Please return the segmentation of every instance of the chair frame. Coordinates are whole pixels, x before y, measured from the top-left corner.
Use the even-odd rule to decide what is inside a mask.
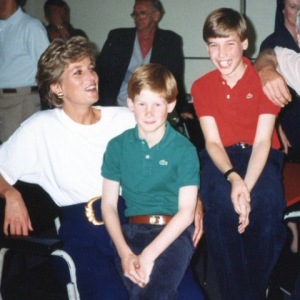
[[[38,237],[37,238],[29,236],[18,236],[16,237],[6,237],[2,242],[2,246],[0,252],[0,300],[1,298],[1,290],[3,274],[3,269],[5,258],[6,253],[10,250],[23,253],[28,253],[36,255],[51,256],[56,256],[62,258],[66,263],[68,267],[70,276],[70,281],[66,285],[67,292],[69,300],[80,300],[80,296],[78,291],[76,273],[76,268],[74,263],[70,255],[61,249],[63,243],[59,240],[53,239],[46,239]]]

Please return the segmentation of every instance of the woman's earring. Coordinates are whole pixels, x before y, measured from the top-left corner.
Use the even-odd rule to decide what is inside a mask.
[[[58,92],[57,96],[58,96],[59,99],[62,99],[63,97],[63,92]]]

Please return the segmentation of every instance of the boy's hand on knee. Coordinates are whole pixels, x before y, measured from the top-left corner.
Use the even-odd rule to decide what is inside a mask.
[[[134,283],[139,285],[144,283],[144,282],[143,278],[139,275],[138,270],[140,269],[140,265],[139,260],[137,256],[133,254],[129,254],[122,258],[122,266],[124,274],[124,276],[130,279]]]
[[[242,178],[239,175],[234,178],[235,179],[230,179],[231,187],[232,185],[231,192],[231,199],[233,203],[235,211],[240,215],[241,214],[240,199],[238,199],[242,196],[244,198],[241,198],[249,202],[251,201],[250,194],[250,193],[246,184]]]
[[[239,216],[239,222],[238,231],[239,233],[243,233],[248,225],[249,225],[249,214],[251,210],[251,206],[250,203],[251,199],[250,197],[250,193],[246,184],[243,179],[239,176],[235,176],[235,178],[230,180],[232,187],[231,193],[231,197],[233,204],[234,208],[236,212]]]
[[[250,193],[246,184],[244,180],[238,175],[234,174],[235,176],[234,178],[230,179],[231,187],[232,185],[231,192],[231,197],[236,199],[240,196],[238,195],[244,194],[245,197],[249,202],[250,198]]]
[[[239,198],[239,204],[240,208],[239,221],[238,231],[240,234],[244,232],[246,228],[249,224],[249,216],[251,209],[251,207],[250,202],[245,199],[244,195],[241,195]]]
[[[140,277],[144,279],[143,285],[139,285],[142,287],[144,287],[150,280],[150,276],[152,272],[154,265],[155,261],[152,260],[148,258],[142,253],[139,257],[140,268],[137,271],[140,276]]]

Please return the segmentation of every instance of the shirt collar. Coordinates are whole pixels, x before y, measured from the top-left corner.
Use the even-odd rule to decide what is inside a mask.
[[[159,143],[152,147],[154,149],[158,149],[161,147],[165,147],[170,143],[173,141],[173,137],[175,133],[175,131],[172,127],[168,121],[166,123],[166,130],[163,137]],[[143,140],[143,139],[140,138],[138,132],[138,125],[136,125],[132,132],[132,134],[129,139],[130,142],[139,142]]]

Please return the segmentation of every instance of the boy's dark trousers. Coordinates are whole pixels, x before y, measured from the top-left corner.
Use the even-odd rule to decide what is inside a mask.
[[[128,291],[130,300],[151,300],[173,300],[177,299],[177,288],[185,273],[195,249],[192,243],[192,235],[194,230],[194,226],[190,226],[156,259],[155,264],[150,277],[150,281],[144,288],[140,288],[137,284],[133,283],[131,280],[124,276],[120,258],[116,252],[115,258],[118,270]],[[159,234],[163,230],[164,226],[156,225],[126,224],[122,226],[125,239],[132,250],[137,255],[141,253],[143,249],[153,241]]]
[[[201,187],[200,192],[205,211],[204,220],[204,229],[208,245],[208,249],[213,262],[217,277],[221,294],[224,300],[261,300],[266,299],[266,291],[270,274],[276,262],[284,244],[286,236],[286,228],[282,221],[283,212],[285,204],[282,181],[282,167],[284,154],[278,150],[271,149],[267,163],[258,181],[251,192],[251,204],[250,223],[243,234],[238,234],[238,215],[234,210],[230,195],[231,191],[231,185],[212,161],[205,149],[200,154],[201,168]],[[234,168],[244,179],[252,149],[251,145],[245,149],[234,146],[225,148]]]

